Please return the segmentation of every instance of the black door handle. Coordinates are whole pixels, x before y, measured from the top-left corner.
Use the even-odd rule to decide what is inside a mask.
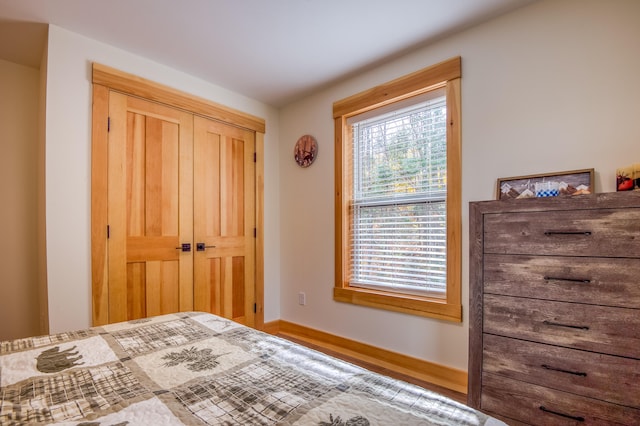
[[[205,251],[206,248],[214,248],[217,246],[213,245],[205,245],[205,243],[197,243],[196,246],[196,250],[199,251]]]
[[[177,250],[181,250],[183,252],[190,252],[191,250],[191,243],[182,243],[180,247],[176,247]]]

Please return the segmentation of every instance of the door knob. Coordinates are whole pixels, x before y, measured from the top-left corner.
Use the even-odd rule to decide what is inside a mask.
[[[191,250],[191,243],[182,243],[180,247],[176,247],[177,250],[181,250],[183,252],[190,252]]]
[[[205,251],[206,248],[214,248],[217,246],[213,245],[205,245],[205,243],[197,243],[196,246],[196,250],[199,251]]]

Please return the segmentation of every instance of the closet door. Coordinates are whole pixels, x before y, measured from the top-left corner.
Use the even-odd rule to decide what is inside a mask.
[[[255,159],[255,132],[196,116],[194,120],[194,241],[196,248],[194,259],[194,308],[229,318],[250,326],[255,326],[254,304],[255,300]]]
[[[109,95],[110,128],[108,138],[108,290],[109,322],[128,320],[167,313],[193,309],[193,249],[185,244],[192,245],[193,209],[193,116],[180,110],[117,93],[112,91]]]

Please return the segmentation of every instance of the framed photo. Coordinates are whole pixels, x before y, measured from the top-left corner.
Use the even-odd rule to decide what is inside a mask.
[[[618,168],[616,171],[616,190],[619,191],[640,190],[640,163],[637,163],[630,166]]]
[[[497,183],[496,199],[501,200],[539,197],[560,196],[570,196],[586,194],[592,194],[594,185],[594,168],[569,171],[504,178],[498,178]]]

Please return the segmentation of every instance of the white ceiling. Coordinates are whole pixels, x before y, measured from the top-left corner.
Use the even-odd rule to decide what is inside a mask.
[[[280,106],[331,83],[392,59],[415,48],[532,2],[531,0],[0,0],[0,58],[30,66],[38,66],[46,34],[47,22],[153,60],[268,104]]]

